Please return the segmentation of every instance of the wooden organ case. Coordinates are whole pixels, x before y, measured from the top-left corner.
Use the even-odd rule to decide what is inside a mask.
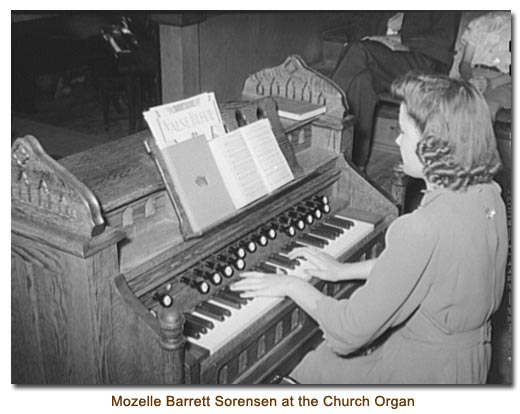
[[[337,256],[344,261],[373,257],[383,249],[385,229],[397,215],[397,209],[391,201],[338,154],[311,141],[294,152],[276,114],[275,104],[270,97],[250,103],[237,103],[222,110],[227,127],[232,129],[259,116],[268,116],[281,148],[297,175],[294,181],[246,207],[196,238],[183,238],[179,220],[154,162],[142,142],[151,135],[146,131],[55,161],[44,152],[34,137],[19,138],[12,146],[12,382],[19,384],[212,384],[236,383],[249,384],[268,382],[275,374],[287,374],[307,352],[321,342],[321,334],[316,324],[289,299],[282,299],[254,320],[239,327],[225,318],[219,327],[225,330],[223,343],[211,350],[191,341],[186,331],[191,310],[223,292],[239,272],[203,294],[182,280],[204,262],[217,262],[242,241],[248,240],[289,210],[302,205],[311,205],[316,196],[327,196],[330,214],[352,212],[373,221],[375,228]],[[245,258],[246,270],[257,266],[294,239],[280,231],[278,237]],[[312,281],[322,292],[339,297],[350,295],[359,283],[334,284]],[[172,306],[164,306],[156,299],[168,294]],[[312,226],[308,225],[295,236],[304,235]]]

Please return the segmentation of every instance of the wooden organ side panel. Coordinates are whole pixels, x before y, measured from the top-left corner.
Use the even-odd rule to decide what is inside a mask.
[[[105,223],[102,217],[98,201],[87,187],[69,172],[47,155],[37,140],[31,136],[27,136],[23,140],[19,139],[13,143],[11,155],[11,197],[13,210],[19,215],[31,220],[42,220],[50,226],[58,225],[62,228],[87,237],[97,235],[103,232]]]
[[[106,278],[118,272],[116,245],[113,243],[97,251],[86,259],[54,248],[24,236],[13,234],[12,241],[12,253],[13,267],[11,276],[13,345],[13,362],[22,366],[21,374],[16,365],[13,369],[13,382],[19,383],[82,384],[103,383],[105,364],[99,351],[107,339],[111,305],[108,301]]]
[[[183,367],[183,333],[172,332],[170,319],[180,316],[164,314],[156,320],[140,305],[136,308],[136,297],[115,282],[121,277],[118,244],[126,235],[114,227],[105,226],[104,218],[94,220],[97,200],[85,186],[60,165],[46,155],[33,137],[17,139],[13,148],[12,171],[17,172],[23,168],[23,174],[12,174],[12,242],[11,246],[12,382],[23,384],[99,384],[107,383],[132,384],[146,383],[151,384],[184,382],[183,370],[175,367]],[[20,178],[24,174],[30,182],[43,180],[54,185],[48,185],[50,203],[40,203],[39,198],[34,196],[34,186],[26,186],[28,191],[20,193]],[[57,206],[51,200],[75,200],[67,210]],[[73,225],[72,217],[78,222],[77,227]],[[144,201],[143,210],[150,204]],[[22,164],[20,154],[24,155]]]
[[[169,384],[184,382],[183,370],[174,367],[182,367],[184,348],[182,333],[171,333],[167,321],[180,315],[165,314],[156,319],[142,305],[128,288],[126,282],[118,270],[117,255],[117,245],[113,243],[85,259],[53,248],[18,235],[13,235],[12,244],[12,382],[27,384]]]

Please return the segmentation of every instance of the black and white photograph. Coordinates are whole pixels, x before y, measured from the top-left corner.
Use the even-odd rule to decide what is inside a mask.
[[[11,10],[11,385],[112,385],[167,386],[268,385],[273,386],[326,385],[513,385],[512,224],[512,10],[339,10],[43,11]]]

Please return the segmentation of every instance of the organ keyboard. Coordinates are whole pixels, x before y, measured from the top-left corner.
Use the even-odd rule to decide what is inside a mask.
[[[16,140],[12,149],[12,383],[131,384],[203,383],[211,384],[268,382],[274,374],[287,374],[307,352],[322,341],[318,326],[289,299],[244,299],[228,288],[244,269],[306,277],[307,262],[287,259],[288,252],[296,246],[310,245],[323,250],[343,261],[374,257],[383,249],[385,229],[398,213],[394,204],[340,155],[305,136],[296,152],[281,128],[273,101],[267,98],[253,103],[232,105],[221,113],[229,129],[237,127],[237,120],[267,116],[296,178],[285,186],[247,206],[197,238],[185,238],[179,218],[154,163],[144,149],[147,131],[54,162],[31,136]],[[309,281],[326,294],[346,298],[361,284]]]
[[[218,296],[209,298],[207,302],[228,311],[221,319],[215,314],[202,314],[195,309],[187,315],[195,316],[197,320],[187,319],[187,333],[190,342],[207,349],[212,353],[224,346],[233,338],[239,335],[245,327],[252,325],[270,309],[280,303],[284,299],[276,298],[257,298],[244,300],[235,292],[225,291],[230,300],[223,300]],[[314,236],[317,243],[310,243],[300,239],[295,242],[290,242],[283,252],[287,253],[295,247],[313,246],[337,258],[374,229],[374,224],[337,216],[333,216],[333,219],[346,220],[344,225],[339,221],[331,220],[329,225],[340,232],[339,236],[331,235],[330,229],[328,233]],[[275,253],[270,255],[264,263],[272,267],[254,266],[252,270],[264,270],[269,273],[288,274],[306,279],[310,279],[305,271],[313,267],[306,261],[295,261],[288,258],[285,254]]]

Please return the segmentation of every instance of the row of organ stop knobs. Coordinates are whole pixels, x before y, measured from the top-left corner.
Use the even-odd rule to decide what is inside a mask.
[[[209,294],[212,285],[217,286],[221,284],[225,278],[230,278],[237,272],[245,269],[247,256],[268,245],[270,241],[276,239],[280,232],[292,238],[303,231],[307,227],[320,220],[331,211],[327,195],[321,195],[300,203],[282,214],[244,239],[235,243],[224,250],[204,260],[201,264],[180,278],[181,282],[197,290],[202,294]],[[154,299],[167,308],[172,305],[174,299],[165,291],[154,294]],[[261,264],[257,266],[257,270],[269,272],[267,265]]]

